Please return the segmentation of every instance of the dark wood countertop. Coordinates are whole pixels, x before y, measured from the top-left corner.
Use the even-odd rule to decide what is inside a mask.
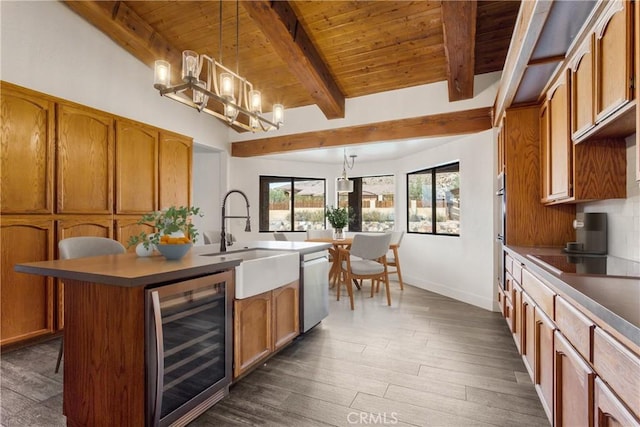
[[[640,347],[640,279],[614,276],[573,274],[574,273],[559,273],[547,267],[529,256],[542,255],[557,255],[564,254],[560,248],[530,247],[505,246],[505,250],[532,272],[547,282],[558,294],[567,298],[577,304],[636,345]]]
[[[44,261],[18,264],[14,267],[16,271],[26,273],[59,278],[127,287],[135,287],[172,281],[209,274],[233,268],[243,260],[231,256],[232,252],[250,249],[285,250],[298,252],[302,255],[325,249],[331,245],[300,242],[252,242],[246,245],[239,244],[225,253],[221,253],[216,256],[201,256],[205,254],[219,253],[217,245],[194,246],[181,260],[168,260],[156,252],[151,257],[139,257],[134,254],[111,255],[73,259]]]

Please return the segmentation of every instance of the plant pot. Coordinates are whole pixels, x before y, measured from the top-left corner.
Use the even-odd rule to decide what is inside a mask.
[[[344,229],[342,228],[334,228],[333,232],[333,236],[334,240],[343,240],[346,238]]]
[[[152,244],[148,244],[148,248],[149,249],[145,248],[144,243],[140,243],[136,246],[135,251],[138,257],[146,257],[151,256],[154,250],[154,245]]]

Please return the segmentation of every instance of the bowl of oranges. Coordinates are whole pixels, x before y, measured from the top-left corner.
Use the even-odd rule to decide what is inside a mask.
[[[187,237],[173,237],[166,235],[160,236],[160,242],[156,246],[157,250],[168,260],[174,260],[181,259],[189,251],[193,244]]]

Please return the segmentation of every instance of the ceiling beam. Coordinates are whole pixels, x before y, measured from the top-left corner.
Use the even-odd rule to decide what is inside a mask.
[[[280,56],[291,72],[308,91],[318,106],[328,119],[344,118],[345,112],[345,101],[344,96],[305,30],[287,1],[250,0],[252,1],[242,1],[242,5],[257,26],[269,40],[276,53]]]
[[[450,102],[473,98],[474,89],[475,50],[476,28],[477,2],[468,0],[460,1],[445,1],[441,1],[441,10],[443,26],[445,55],[447,62],[448,93]]]
[[[247,141],[231,143],[231,154],[235,157],[249,157],[293,151],[367,143],[399,140],[409,138],[451,136],[478,132],[491,129],[491,107],[482,108],[416,117],[334,129],[309,132]]]
[[[155,59],[163,59],[172,64],[181,64],[181,51],[174,47],[122,1],[102,1],[89,0],[85,1],[63,1],[67,6],[83,18],[101,31],[134,56],[153,69]],[[174,83],[180,81],[180,68],[173,66],[171,79]],[[150,86],[152,83],[152,77],[150,73]]]

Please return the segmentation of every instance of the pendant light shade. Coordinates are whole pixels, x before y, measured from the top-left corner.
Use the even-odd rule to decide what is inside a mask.
[[[347,161],[346,148],[343,153],[343,170],[342,175],[337,181],[336,187],[338,193],[348,193],[353,192],[354,188],[354,182],[348,179],[346,171],[347,168],[352,169],[355,163],[356,155],[349,155],[350,161]]]

